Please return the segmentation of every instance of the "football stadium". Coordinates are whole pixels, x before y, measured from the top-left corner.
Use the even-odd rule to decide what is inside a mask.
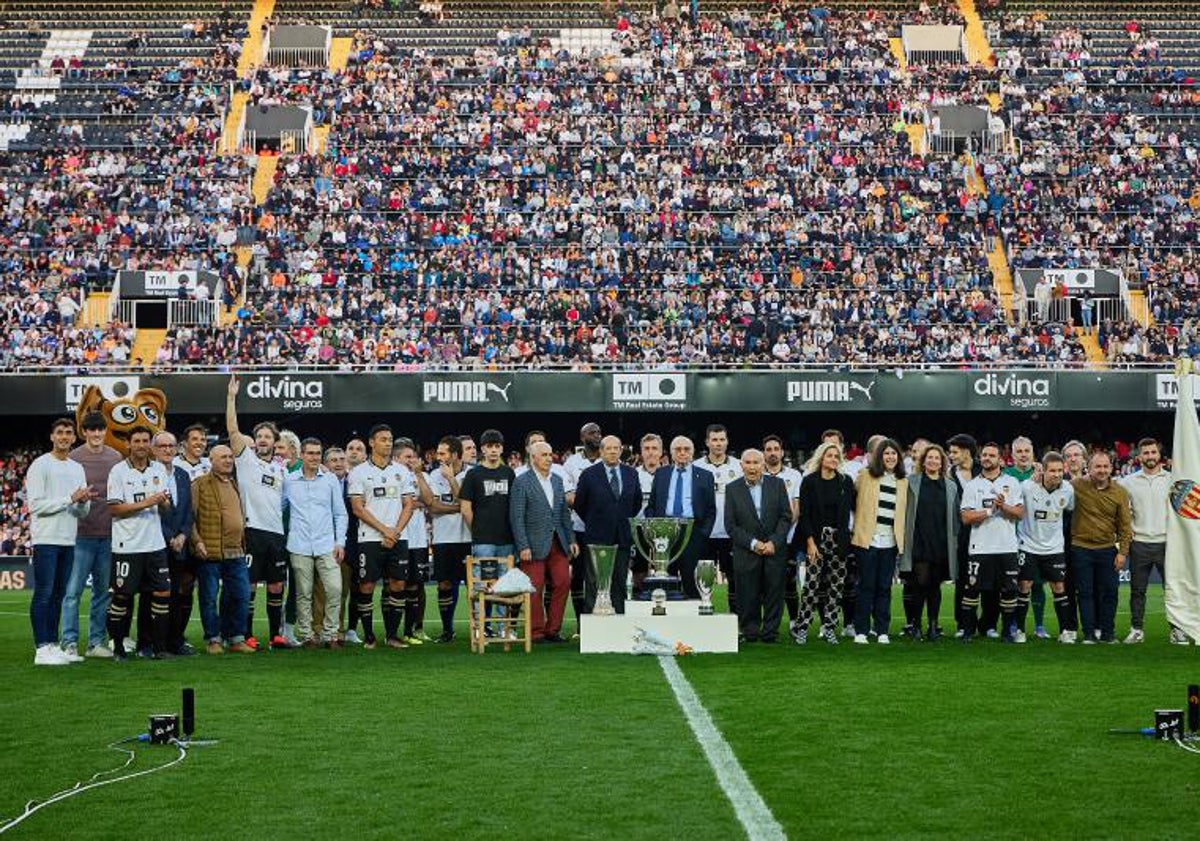
[[[1200,319],[1200,1],[1177,0],[6,0],[0,11],[0,834],[16,838],[741,838],[1193,838],[1200,816],[1200,424],[1196,417]]]

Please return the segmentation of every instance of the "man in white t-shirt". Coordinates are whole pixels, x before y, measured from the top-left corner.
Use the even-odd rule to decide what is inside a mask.
[[[582,472],[600,460],[600,443],[603,437],[600,426],[593,421],[582,426],[580,432],[581,449],[568,457],[564,465],[568,479],[568,505],[572,506],[572,523],[576,542],[580,549],[579,559],[571,559],[571,600],[577,619],[584,613],[589,613],[594,600],[595,585],[590,579],[590,564],[585,561],[585,524],[580,515],[574,512],[574,492]]]
[[[125,660],[124,638],[128,635],[132,619],[131,611],[133,596],[140,592],[151,591],[150,620],[154,659],[174,657],[168,650],[171,586],[167,551],[160,518],[172,505],[169,488],[171,478],[161,463],[150,458],[152,433],[148,427],[138,426],[131,430],[129,436],[129,456],[111,469],[108,480],[107,499],[112,518],[112,545],[113,573],[111,581],[112,596],[107,619],[115,659]]]
[[[408,468],[392,460],[393,432],[388,424],[377,424],[370,430],[369,441],[370,454],[368,460],[351,470],[348,481],[348,492],[358,524],[358,558],[353,560],[357,588],[356,602],[364,633],[364,648],[374,649],[377,644],[373,622],[373,596],[376,580],[387,579],[387,588],[382,601],[386,646],[393,648],[408,648],[397,634],[408,576],[409,558],[405,533],[415,508],[416,479]]]
[[[471,532],[464,522],[458,499],[459,490],[469,468],[462,463],[462,440],[450,434],[439,441],[436,452],[438,467],[426,474],[415,473],[420,495],[432,520],[433,577],[438,586],[438,608],[443,630],[435,642],[448,643],[454,640],[454,615],[458,599],[459,585],[464,576],[464,562],[471,552]]]
[[[741,463],[728,454],[728,435],[726,427],[720,424],[712,424],[707,427],[705,442],[707,452],[705,457],[695,462],[696,467],[707,471],[713,475],[716,498],[716,517],[709,538],[708,546],[727,582],[729,610],[737,613],[736,589],[732,566],[732,543],[724,523],[725,499],[725,488],[733,481],[743,476]]]
[[[423,618],[426,606],[425,583],[431,576],[427,508],[418,492],[414,500],[414,510],[405,532],[409,556],[408,575],[405,592],[402,642],[411,645],[419,645],[432,640],[425,635],[423,628]],[[393,449],[393,459],[407,468],[413,476],[416,484],[416,477],[424,473],[414,442],[407,438],[398,438]],[[419,483],[414,486],[419,490]]]
[[[257,584],[263,581],[267,591],[268,639],[271,647],[277,649],[294,648],[295,644],[285,639],[282,632],[284,593],[290,558],[287,549],[283,515],[285,469],[275,456],[280,436],[277,428],[271,422],[261,422],[254,427],[252,438],[239,431],[236,409],[236,399],[240,389],[239,377],[234,373],[227,388],[226,421],[231,449],[235,457],[238,484],[245,521],[245,542],[251,585],[245,644],[254,650],[260,646],[253,634],[254,602]]]
[[[1065,479],[1065,461],[1058,452],[1048,452],[1043,456],[1041,473],[1021,483],[1025,513],[1018,526],[1019,552],[1019,591],[1014,640],[1019,643],[1026,641],[1024,626],[1036,573],[1050,584],[1059,625],[1059,642],[1074,643],[1076,631],[1065,591],[1066,562],[1064,522],[1074,507],[1074,489]]]
[[[1015,642],[1014,621],[1017,603],[1019,567],[1019,546],[1016,525],[1025,515],[1024,499],[1019,481],[1014,477],[1003,473],[999,445],[989,442],[980,449],[981,473],[965,485],[960,506],[962,523],[970,529],[966,578],[963,596],[963,615],[966,625],[962,639],[968,643],[977,631],[975,608],[979,607],[981,591],[998,590],[1004,630],[1003,639],[1007,642]]]
[[[69,457],[75,438],[75,424],[63,417],[52,424],[50,436],[53,449],[34,460],[27,473],[25,483],[26,502],[30,512],[34,590],[30,613],[35,646],[35,665],[62,665],[83,660],[77,655],[71,659],[58,645],[60,620],[63,600],[74,562],[74,550],[79,519],[88,515],[94,493],[89,487],[83,466]]]

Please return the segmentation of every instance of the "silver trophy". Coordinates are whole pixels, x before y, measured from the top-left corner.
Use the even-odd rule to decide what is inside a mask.
[[[587,550],[596,583],[597,593],[592,615],[599,616],[611,616],[615,614],[610,592],[612,576],[619,547],[615,545],[588,545]]]
[[[651,568],[651,573],[644,582],[644,587],[652,589],[653,615],[666,615],[665,605],[668,589],[678,592],[681,588],[679,577],[667,574],[668,567],[683,554],[690,540],[694,521],[690,518],[659,517],[630,520],[633,542],[640,553],[646,557]]]
[[[697,562],[695,573],[695,582],[701,598],[698,614],[704,616],[713,616],[712,595],[716,579],[717,563],[712,559],[702,559]]]

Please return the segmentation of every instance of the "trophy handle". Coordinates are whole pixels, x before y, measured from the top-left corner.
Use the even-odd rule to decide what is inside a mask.
[[[653,552],[647,549],[645,544],[646,540],[643,535],[640,525],[643,521],[632,518],[630,520],[631,536],[631,540],[635,549],[643,556],[647,558],[652,557]]]
[[[694,520],[689,518],[678,518],[676,521],[679,530],[676,537],[677,543],[669,548],[670,558],[668,565],[679,559],[685,552],[689,543],[694,524]]]

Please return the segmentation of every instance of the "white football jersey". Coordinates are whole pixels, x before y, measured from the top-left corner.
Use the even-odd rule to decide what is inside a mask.
[[[1065,550],[1065,539],[1063,525],[1065,513],[1074,509],[1074,488],[1065,480],[1052,492],[1030,479],[1021,484],[1026,516],[1018,524],[1019,545],[1021,550],[1038,555],[1062,554]]]
[[[348,495],[362,497],[367,510],[381,523],[394,526],[399,520],[404,506],[404,497],[416,496],[416,483],[414,475],[404,466],[390,461],[381,469],[369,459],[353,469],[349,475]],[[359,523],[359,542],[381,542],[384,536],[360,518]]]
[[[598,462],[599,458],[589,459],[582,454],[577,452],[568,457],[564,465],[564,476],[565,492],[569,494],[574,492],[578,484],[579,476],[585,469]],[[583,532],[586,527],[584,522],[580,516],[572,510],[571,514],[574,532]]]
[[[471,543],[471,533],[460,512],[453,514],[432,514],[432,544]],[[456,500],[449,482],[442,474],[438,468],[426,474],[426,481],[431,491],[438,500],[445,504],[453,504]],[[460,487],[469,469],[464,467],[454,478]]]
[[[720,465],[713,464],[707,456],[695,462],[697,467],[706,470],[712,474],[714,479],[716,500],[716,514],[710,538],[729,538],[724,522],[725,494],[727,486],[733,481],[743,476],[743,472],[739,461],[727,454],[725,462]]]
[[[999,515],[995,515],[971,527],[969,549],[970,554],[1003,554],[1016,553],[1019,547],[1016,526],[1011,520]],[[960,510],[992,510],[997,493],[1003,492],[1007,505],[1024,503],[1019,481],[1014,477],[1002,474],[993,481],[979,475],[965,485]]]
[[[784,481],[787,489],[789,504],[799,499],[800,485],[803,477],[799,471],[787,466],[782,466],[779,472],[772,474],[766,471],[767,475],[772,475]],[[788,536],[789,544],[794,536],[796,525],[794,521],[789,530]]]
[[[150,461],[144,470],[136,470],[127,458],[115,465],[109,473],[107,491],[107,502],[128,504],[141,502],[150,496],[168,489],[169,477],[164,466],[156,461]],[[113,553],[128,554],[152,552],[166,549],[166,545],[162,530],[160,515],[157,506],[151,506],[129,516],[112,518],[112,549]]]
[[[285,533],[283,519],[283,492],[285,468],[276,460],[262,461],[251,446],[246,446],[235,460],[239,490],[241,496],[246,527],[282,535]]]
[[[173,465],[183,469],[188,475],[189,481],[193,482],[211,471],[211,463],[209,457],[201,457],[198,463],[192,464],[181,455],[174,458]]]

